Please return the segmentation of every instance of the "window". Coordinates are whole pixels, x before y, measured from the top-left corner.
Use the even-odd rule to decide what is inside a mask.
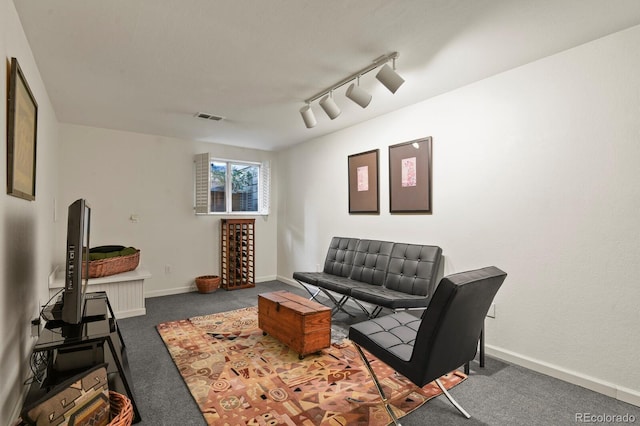
[[[259,163],[219,159],[212,159],[208,153],[197,155],[195,161],[196,165],[195,188],[195,208],[196,214],[234,213],[251,214],[269,214],[269,187],[270,181],[269,162]]]

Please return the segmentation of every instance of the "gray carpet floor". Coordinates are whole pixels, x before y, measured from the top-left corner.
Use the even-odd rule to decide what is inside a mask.
[[[417,425],[567,425],[579,423],[576,416],[585,413],[595,416],[629,415],[634,417],[636,423],[640,423],[640,408],[524,368],[487,357],[485,368],[479,368],[477,362],[472,362],[470,377],[450,392],[472,416],[468,421],[442,396],[433,399],[400,420],[406,426]],[[190,293],[146,299],[147,315],[122,319],[118,321],[126,345],[136,401],[142,418],[141,425],[204,425],[204,419],[181,377],[155,327],[160,323],[257,305],[257,294],[284,289],[303,295],[308,295],[304,290],[281,282],[274,281],[258,284],[255,288],[232,291],[219,290],[208,294]],[[364,320],[363,315],[352,319],[345,314],[338,314],[333,317],[334,333],[346,333],[349,323]]]

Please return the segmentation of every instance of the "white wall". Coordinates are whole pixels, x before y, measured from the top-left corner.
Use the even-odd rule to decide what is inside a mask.
[[[46,302],[48,294],[48,274],[52,266],[53,234],[53,197],[57,182],[57,164],[58,126],[56,118],[12,1],[0,0],[0,51],[2,55],[2,65],[0,69],[0,126],[0,146],[0,166],[2,179],[0,200],[0,291],[0,424],[8,424],[17,417],[26,387],[23,383],[30,373],[28,360],[35,340],[30,337],[30,320],[37,317],[40,303]],[[7,112],[6,108],[7,90],[7,74],[11,57],[16,57],[38,104],[36,179],[36,201],[27,201],[6,194],[6,144]]]
[[[496,319],[487,319],[487,341],[492,353],[640,405],[640,371],[634,367],[640,350],[639,328],[640,272],[640,89],[640,27],[636,27],[479,82],[438,97],[279,153],[280,181],[278,275],[289,280],[295,270],[315,270],[316,264],[322,264],[330,238],[335,235],[440,245],[444,250],[446,274],[495,264],[510,274],[496,298]],[[433,215],[390,215],[388,199],[388,145],[432,135],[434,142]],[[380,216],[348,215],[347,155],[380,148]]]
[[[193,158],[196,153],[211,152],[215,157],[251,161],[261,161],[273,159],[273,153],[214,144],[67,124],[61,124],[60,187],[57,205],[56,247],[65,248],[67,206],[78,198],[86,198],[92,207],[91,246],[114,244],[133,246],[141,250],[141,263],[152,275],[145,283],[145,295],[152,296],[171,294],[195,289],[194,278],[199,275],[219,274],[219,248],[220,216],[196,216],[193,211]],[[273,187],[273,215],[256,217],[256,281],[276,279],[276,203],[278,191]],[[56,251],[56,262],[62,264],[64,257],[64,250]],[[132,214],[139,215],[139,223],[129,221]]]

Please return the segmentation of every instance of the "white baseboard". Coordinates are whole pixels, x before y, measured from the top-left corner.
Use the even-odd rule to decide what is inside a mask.
[[[194,283],[193,285],[189,286],[161,290],[145,291],[144,298],[149,298],[165,296],[179,294],[186,293],[194,291],[198,291]]]
[[[275,279],[284,283],[294,286],[299,287],[299,284],[294,280],[293,279],[278,275]]]
[[[486,354],[498,359],[511,363],[516,364],[529,369],[585,388],[619,400],[636,406],[640,406],[640,391],[627,388],[570,370],[507,350],[490,345],[486,345]]]
[[[179,287],[170,289],[162,290],[145,291],[145,298],[149,298],[180,294],[198,291],[195,283],[189,286]],[[256,278],[256,283],[266,282],[276,280],[281,278],[273,274],[273,276],[264,276]]]
[[[640,392],[636,390],[631,389],[624,387],[618,387],[617,399],[624,402],[640,407]]]
[[[275,275],[271,275],[273,276],[269,276],[257,277],[256,279],[256,283],[266,282],[271,281],[277,280],[279,276]]]
[[[146,308],[138,308],[140,309],[127,310],[129,311],[114,312],[115,315],[117,319],[121,319],[126,318],[137,316],[146,315]]]

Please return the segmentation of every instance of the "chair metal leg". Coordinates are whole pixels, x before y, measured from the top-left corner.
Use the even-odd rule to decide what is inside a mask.
[[[315,297],[322,292],[334,305],[332,309],[332,316],[338,312],[341,311],[353,318],[355,315],[347,311],[344,306],[350,298],[348,295],[341,295],[342,297],[338,300],[328,291],[320,287],[312,286],[316,288],[315,292],[311,291],[308,285],[298,280],[296,280],[311,296],[308,300],[313,300],[319,303],[324,304]],[[377,317],[382,311],[382,307],[378,306],[370,313],[357,299],[351,298],[354,302],[364,313],[369,319]]]
[[[308,285],[298,280],[296,280],[296,282],[309,293],[311,297],[310,296],[309,300],[314,300],[319,303],[321,303],[320,301],[316,299],[316,296],[320,293],[320,289],[316,287],[316,291],[314,292],[312,292]]]
[[[312,293],[311,290],[304,286],[306,290],[307,290],[311,297],[308,299],[319,303],[321,302],[315,297],[320,293],[320,289],[316,289],[316,291]]]
[[[331,299],[335,306],[332,309],[332,315],[333,315],[338,312],[341,311],[352,317],[354,317],[354,315],[346,311],[343,306],[347,302],[349,297],[345,295],[343,295],[340,299],[336,301],[333,297],[325,292],[325,295]]]
[[[480,352],[479,357],[479,363],[481,368],[484,368],[485,364],[485,338],[484,333],[485,335],[484,327],[484,323],[480,334],[479,345],[480,346],[479,351]]]
[[[382,311],[383,308],[380,306],[376,306],[376,307],[372,312],[369,317],[371,319],[378,317],[378,316]]]
[[[336,298],[323,288],[314,286],[316,289],[314,293],[307,285],[298,280],[296,280],[311,296],[308,300],[314,300],[319,303],[323,304],[316,296],[322,292],[326,296],[327,296],[334,305],[332,309],[332,315],[339,311],[342,311],[348,315],[353,317],[356,316],[346,311],[343,307],[349,297],[344,294],[340,300],[336,300]]]
[[[484,324],[483,326],[480,334],[478,346],[479,346],[479,366],[482,368],[486,367],[485,366],[485,349],[484,328]],[[467,362],[464,366],[464,373],[468,375],[469,373],[470,375],[470,362]]]
[[[376,316],[372,313],[377,311],[374,310],[371,314],[357,299],[354,298],[351,298],[356,305],[360,307],[360,309],[364,312],[366,316],[370,319],[374,318]],[[378,308],[377,306],[376,310]]]
[[[447,398],[456,408],[462,414],[468,419],[471,417],[467,412],[450,394],[444,386],[439,379],[434,380],[443,393]]]
[[[378,380],[376,375],[371,366],[367,358],[358,344],[354,343],[354,347],[355,346],[359,354],[370,374],[385,406],[385,408],[391,417],[394,424],[400,426],[401,426],[399,421],[388,402],[385,394]]]
[[[343,306],[348,300],[350,296],[344,295],[338,300],[330,293],[326,289],[319,288],[322,293],[330,299],[335,306],[332,310],[332,315],[340,311],[345,313],[351,317],[355,317],[355,315],[345,310]]]

